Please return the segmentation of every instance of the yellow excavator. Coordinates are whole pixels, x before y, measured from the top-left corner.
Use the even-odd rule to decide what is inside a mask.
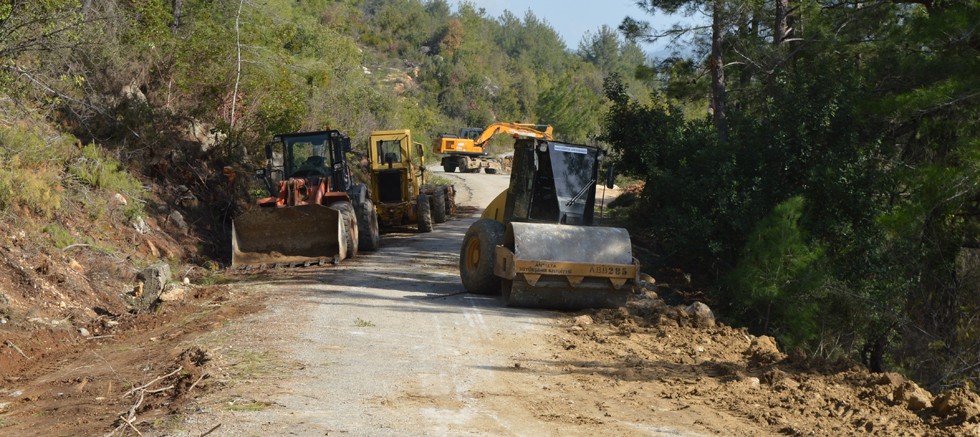
[[[576,310],[586,308],[614,308],[624,305],[638,280],[639,264],[633,257],[630,236],[626,229],[594,226],[596,182],[604,152],[595,147],[528,138],[516,140],[509,188],[496,197],[465,234],[460,253],[459,270],[462,283],[468,292],[480,294],[501,294],[507,306]],[[606,175],[606,186],[612,186],[613,173],[611,167]]]
[[[503,169],[502,161],[492,156],[489,149],[489,140],[500,133],[510,134],[517,138],[531,138],[549,140],[553,139],[552,126],[524,123],[497,122],[483,129],[479,128],[460,128],[458,135],[442,134],[435,139],[433,147],[433,153],[444,155],[441,161],[444,171],[448,173],[454,172],[457,168],[464,173],[472,173],[479,172],[481,168],[488,174],[494,174]]]

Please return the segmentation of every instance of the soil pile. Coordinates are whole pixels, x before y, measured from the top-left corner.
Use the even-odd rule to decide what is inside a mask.
[[[971,391],[960,389],[936,396],[895,373],[875,374],[858,365],[847,363],[818,363],[801,356],[787,356],[771,337],[755,337],[746,331],[715,323],[701,303],[687,306],[669,306],[650,291],[624,308],[592,312],[571,319],[566,329],[571,336],[556,338],[557,345],[584,362],[600,363],[590,377],[635,385],[636,392],[654,398],[675,400],[687,408],[694,406],[705,407],[773,434],[798,435],[980,435],[980,397]],[[705,418],[705,427],[729,434],[756,433]]]

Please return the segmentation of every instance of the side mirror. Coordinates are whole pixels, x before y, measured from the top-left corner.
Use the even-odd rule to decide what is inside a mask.
[[[606,183],[606,187],[610,189],[614,187],[615,177],[615,173],[614,166],[611,162],[607,168]]]
[[[339,142],[341,147],[344,152],[351,152],[352,150],[351,140],[348,136],[344,136],[340,137]]]
[[[265,151],[267,159],[271,161],[273,160],[273,144],[275,143],[267,143],[265,147]]]
[[[424,154],[424,146],[420,143],[415,143],[420,162],[424,163],[424,158],[423,160]]]
[[[259,169],[255,170],[255,177],[260,179],[264,179],[266,177],[267,173],[266,169]]]

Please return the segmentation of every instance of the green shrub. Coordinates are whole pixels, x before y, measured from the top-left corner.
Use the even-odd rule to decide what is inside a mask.
[[[751,233],[736,267],[725,282],[733,289],[733,301],[743,308],[749,320],[754,322],[768,334],[775,333],[789,346],[797,346],[816,335],[818,304],[815,294],[822,288],[825,279],[819,266],[824,253],[820,247],[810,242],[799,223],[804,207],[804,199],[799,195],[777,205],[769,215],[760,222]]]
[[[124,211],[126,218],[132,219],[142,214],[142,206],[140,199],[144,189],[141,183],[129,173],[120,169],[120,165],[117,160],[109,156],[98,146],[94,144],[89,144],[82,148],[80,156],[74,159],[69,167],[69,172],[79,180],[90,187],[124,195],[129,201]]]
[[[43,231],[49,235],[52,239],[54,241],[55,247],[62,249],[74,243],[75,241],[70,232],[60,225],[56,224],[49,224],[43,228]]]
[[[46,140],[38,133],[25,126],[0,126],[0,212],[18,208],[27,208],[31,211],[47,218],[61,207],[63,187],[61,185],[61,168],[64,157],[70,154],[73,137],[56,136],[53,140]]]

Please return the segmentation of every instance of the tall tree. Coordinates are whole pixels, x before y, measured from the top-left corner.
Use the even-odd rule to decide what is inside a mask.
[[[683,10],[689,15],[696,11],[707,10],[711,21],[709,67],[711,78],[711,105],[713,122],[721,141],[727,141],[728,135],[727,110],[727,95],[724,58],[725,36],[727,29],[726,12],[727,4],[725,0],[636,0],[636,4],[652,15],[661,11],[670,14]],[[670,29],[662,32],[652,29],[648,22],[627,17],[619,28],[630,38],[641,38],[648,41],[655,41],[665,37],[682,35],[703,27],[684,27],[677,25]]]

